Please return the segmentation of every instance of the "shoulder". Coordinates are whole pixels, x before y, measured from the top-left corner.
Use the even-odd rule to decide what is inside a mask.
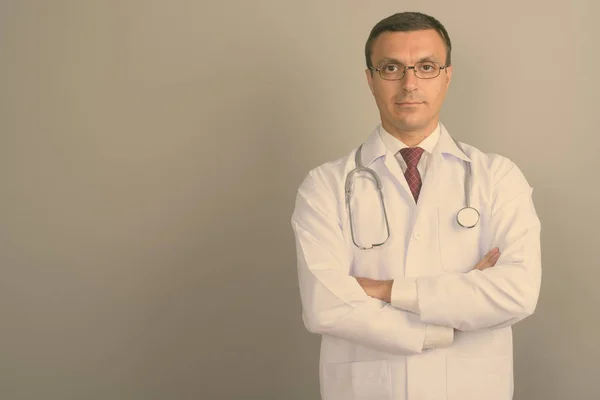
[[[471,160],[474,170],[478,170],[487,175],[494,186],[505,182],[525,184],[529,186],[525,177],[522,171],[514,161],[508,157],[500,154],[488,152],[484,152],[474,146],[461,142],[460,143]]]
[[[513,160],[506,156],[500,154],[481,151],[475,147],[461,142],[461,144],[470,158],[472,163],[473,179],[486,182],[492,201],[494,207],[498,207],[511,201],[521,196],[531,197],[533,190],[520,167]]]
[[[298,189],[298,193],[310,193],[316,190],[323,191],[331,191],[340,186],[343,186],[345,181],[345,177],[352,168],[349,162],[353,159],[356,149],[353,149],[351,152],[337,159],[326,162],[312,168],[306,173]]]
[[[311,169],[306,173],[297,190],[293,219],[297,220],[301,220],[309,216],[321,215],[327,218],[332,218],[337,219],[344,206],[344,193],[346,174],[353,169],[353,159],[356,148],[349,153],[349,154],[334,160],[323,163]]]

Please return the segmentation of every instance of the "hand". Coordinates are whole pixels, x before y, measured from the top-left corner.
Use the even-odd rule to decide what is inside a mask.
[[[367,295],[374,298],[390,303],[391,301],[391,292],[392,288],[393,280],[375,280],[367,278],[355,277],[357,281],[361,286]]]
[[[479,261],[474,268],[482,271],[486,269],[494,266],[498,260],[500,256],[500,254],[499,249],[495,247],[491,250]]]

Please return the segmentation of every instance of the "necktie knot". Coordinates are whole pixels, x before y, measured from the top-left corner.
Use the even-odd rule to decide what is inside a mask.
[[[408,147],[400,150],[400,152],[406,163],[408,167],[416,167],[425,149],[418,147]]]

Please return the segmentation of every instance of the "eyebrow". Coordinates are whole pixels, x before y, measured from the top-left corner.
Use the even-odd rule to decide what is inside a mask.
[[[405,65],[404,63],[394,58],[388,57],[382,57],[376,65],[380,65],[387,62],[398,64]],[[419,62],[426,62],[424,61],[435,62],[441,64],[437,59],[435,56],[431,55],[423,57],[416,61]]]

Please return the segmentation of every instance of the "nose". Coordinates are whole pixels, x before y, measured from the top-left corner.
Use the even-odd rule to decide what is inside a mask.
[[[407,69],[405,72],[405,76],[400,80],[402,89],[407,92],[411,92],[416,90],[418,86],[419,77],[418,79],[415,74],[413,69]]]

